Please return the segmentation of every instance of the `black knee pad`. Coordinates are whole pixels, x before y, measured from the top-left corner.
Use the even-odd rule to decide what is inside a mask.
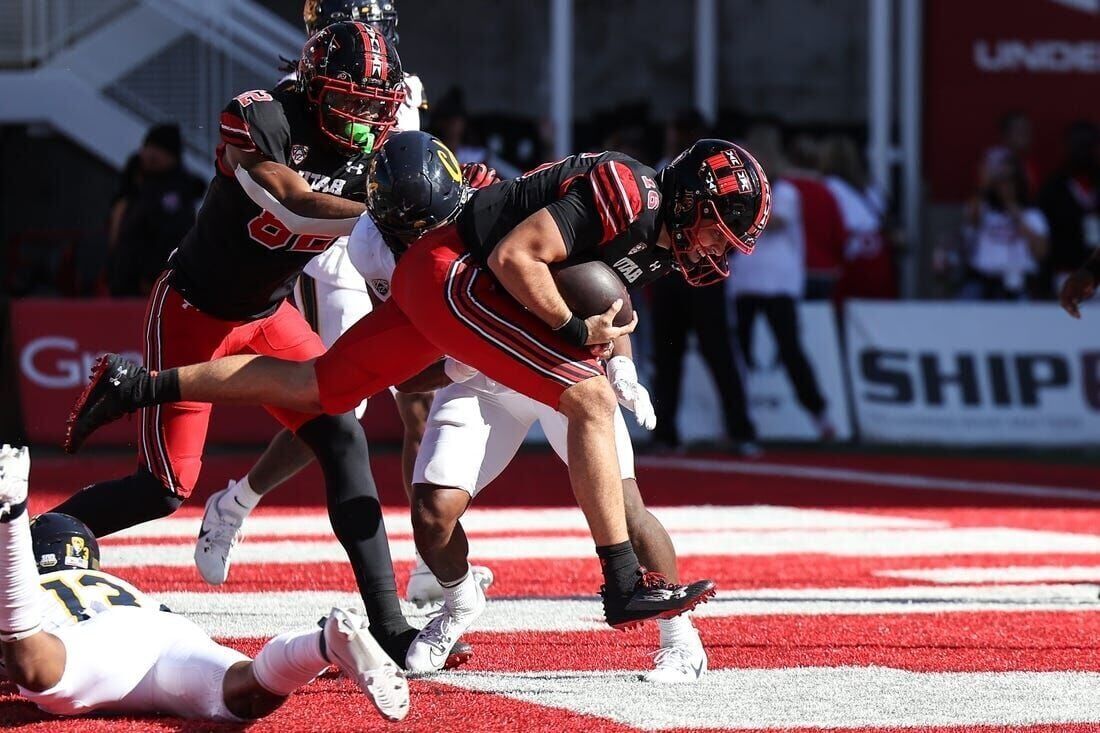
[[[352,412],[339,415],[321,415],[306,423],[297,430],[296,435],[310,447],[319,461],[325,456],[329,459],[359,463],[369,463],[366,439],[362,428]]]

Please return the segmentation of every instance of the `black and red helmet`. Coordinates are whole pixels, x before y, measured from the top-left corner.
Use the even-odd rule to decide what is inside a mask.
[[[718,139],[702,139],[674,159],[660,174],[662,194],[662,217],[672,239],[672,249],[678,267],[689,284],[697,286],[710,285],[729,276],[728,255],[735,249],[745,254],[751,254],[757,238],[768,222],[771,203],[770,186],[761,166],[749,152],[734,143]]]
[[[307,34],[312,35],[332,23],[349,20],[367,23],[382,32],[395,46],[398,42],[398,16],[394,0],[306,0],[303,9],[303,19]]]
[[[298,66],[298,87],[316,109],[321,132],[338,146],[350,152],[370,153],[377,149],[394,126],[406,92],[400,60],[395,47],[381,32],[364,23],[345,21],[326,26],[306,42]]]

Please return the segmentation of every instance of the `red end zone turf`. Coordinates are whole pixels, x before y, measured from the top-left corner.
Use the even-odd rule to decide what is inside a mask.
[[[1093,468],[1010,461],[780,454],[749,463],[711,458],[665,461],[643,458],[639,477],[643,491],[674,536],[683,577],[713,577],[721,594],[694,616],[709,653],[709,672],[699,683],[666,688],[636,681],[651,665],[658,638],[654,627],[619,634],[600,627],[595,595],[600,575],[580,516],[559,510],[572,502],[564,471],[551,455],[523,454],[467,517],[472,556],[497,573],[489,608],[469,637],[477,654],[464,671],[412,682],[412,713],[400,726],[385,725],[348,681],[326,676],[291,698],[282,710],[251,728],[258,731],[371,730],[632,731],[636,730],[907,731],[1100,731],[1100,497]],[[354,582],[326,528],[318,475],[300,477],[257,515],[227,584],[215,591],[202,584],[188,558],[203,497],[249,467],[250,456],[213,456],[197,495],[176,517],[102,544],[105,566],[189,614],[228,643],[254,655],[268,632],[243,635],[237,608],[250,607],[256,627],[309,623],[317,605],[354,596]],[[7,688],[0,695],[0,726],[39,731],[221,730],[225,727],[160,719],[50,720]],[[33,477],[37,511],[87,481],[128,472],[131,458],[38,460]],[[399,586],[412,566],[411,537],[400,494],[396,456],[380,455],[373,460],[385,500]]]

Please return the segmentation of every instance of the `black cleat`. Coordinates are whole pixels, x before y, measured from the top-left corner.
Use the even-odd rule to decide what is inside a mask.
[[[409,647],[420,631],[415,628],[411,628],[395,636],[374,636],[389,656],[404,670]],[[444,670],[454,669],[468,662],[473,656],[473,647],[468,643],[459,639],[452,647],[443,666]]]
[[[88,437],[101,427],[141,408],[134,398],[136,392],[135,383],[146,374],[145,368],[117,354],[109,354],[99,357],[92,370],[88,384],[74,404],[68,420],[64,449],[68,454],[76,453]]]
[[[623,596],[609,594],[606,584],[601,589],[606,622],[614,628],[624,630],[632,628],[648,620],[672,618],[690,610],[714,596],[716,592],[716,584],[710,580],[702,580],[686,585],[672,584],[660,573],[646,571],[642,568],[632,594]]]

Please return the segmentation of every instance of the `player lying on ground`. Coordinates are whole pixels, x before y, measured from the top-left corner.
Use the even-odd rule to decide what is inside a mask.
[[[618,402],[595,353],[606,354],[612,341],[634,329],[612,325],[620,304],[585,320],[571,313],[554,284],[549,265],[599,258],[635,283],[676,270],[692,285],[715,283],[728,276],[728,253],[735,247],[748,254],[768,218],[770,194],[764,173],[748,152],[727,141],[700,140],[659,174],[622,154],[577,155],[517,179],[478,190],[453,224],[436,227],[400,254],[389,300],[345,333],[326,354],[310,362],[291,362],[271,357],[241,355],[152,374],[112,354],[100,360],[76,410],[71,428],[75,441],[138,407],[181,399],[216,403],[275,404],[294,409],[340,413],[367,396],[410,378],[447,354],[568,417],[567,445],[572,489],[592,532],[605,581],[601,593],[607,623],[623,629],[649,619],[679,615],[715,593],[712,581],[675,586],[642,571],[628,535],[612,425]],[[462,180],[456,165],[452,178]]]
[[[567,464],[567,419],[550,407],[494,382],[472,369],[449,359],[444,372],[452,383],[437,391],[414,469],[413,525],[418,549],[438,577],[445,582],[443,612],[430,621],[409,650],[408,665],[410,670],[431,671],[445,649],[470,626],[485,602],[469,575],[467,540],[459,519],[474,498],[505,469],[533,424],[538,421],[555,452]],[[424,233],[418,223],[452,221],[469,201],[446,173],[443,157],[431,154],[438,141],[421,139],[427,146],[401,145],[398,139],[381,149],[367,216],[360,219],[348,242],[348,256],[380,301],[388,299],[396,262],[378,227],[392,238],[408,244]],[[677,556],[667,531],[645,507],[635,478],[632,443],[620,410],[616,410],[614,427],[629,537],[643,565],[678,583]],[[656,669],[643,676],[648,681],[668,683],[695,680],[706,670],[707,658],[698,634],[685,614],[671,619],[659,620],[661,649],[656,656]],[[646,389],[639,382],[631,356],[629,336],[616,342],[615,355],[608,363],[608,377],[621,405],[634,412],[639,424],[653,430],[656,417]],[[423,179],[433,184],[429,190],[415,184]]]
[[[287,429],[279,433],[249,472],[207,500],[194,554],[199,574],[209,583],[217,586],[227,580],[231,547],[243,538],[241,529],[245,518],[264,496],[315,460],[311,448]],[[296,307],[327,348],[342,333],[373,308],[367,286],[348,258],[346,237],[339,237],[327,249],[306,264],[293,290]],[[393,0],[308,0],[303,7],[303,19],[307,38],[338,21],[359,21],[376,29],[395,47],[398,43],[398,14]],[[394,393],[394,397],[404,429],[402,448],[402,472],[407,495],[411,498],[411,473],[431,402],[431,393]],[[395,130],[415,130],[420,128],[420,112],[427,107],[422,81],[417,76],[404,71],[405,99],[397,111]],[[442,588],[420,558],[407,581],[406,598],[419,605],[442,599]],[[278,84],[277,91],[292,92],[300,82],[295,69]],[[487,568],[475,566],[472,570],[485,588],[492,582],[492,574]],[[355,419],[361,419],[366,408],[365,399],[354,408]]]
[[[78,520],[60,513],[46,513],[30,521],[27,510],[30,460],[27,448],[0,447],[0,642],[6,674],[24,696],[46,712],[63,716],[94,712],[165,715],[242,723],[265,716],[334,663],[363,690],[386,719],[401,720],[408,714],[409,694],[405,676],[369,633],[366,620],[353,612],[334,608],[319,628],[285,633],[270,640],[253,660],[233,649],[219,645],[190,620],[167,611],[129,583],[99,570],[99,547],[91,531]]]
[[[247,91],[230,102],[221,115],[217,170],[194,226],[172,256],[149,301],[145,327],[145,364],[154,370],[235,353],[265,353],[293,360],[309,360],[325,352],[323,343],[286,298],[303,267],[352,226],[364,209],[365,185],[369,157],[391,131],[405,93],[402,68],[394,46],[377,30],[359,23],[343,22],[325,28],[306,42],[299,63],[298,86],[290,91]],[[373,632],[391,656],[402,661],[415,632],[401,613],[385,529],[363,431],[350,405],[339,414],[289,410],[269,402],[266,409],[314,452],[325,478],[326,499],[333,530],[349,557]],[[192,492],[200,472],[211,407],[203,402],[178,401],[178,391],[171,387],[172,403],[142,412],[138,470],[130,476],[89,486],[54,509],[81,519],[98,537],[173,513]],[[69,440],[66,448],[75,452],[81,442]]]

